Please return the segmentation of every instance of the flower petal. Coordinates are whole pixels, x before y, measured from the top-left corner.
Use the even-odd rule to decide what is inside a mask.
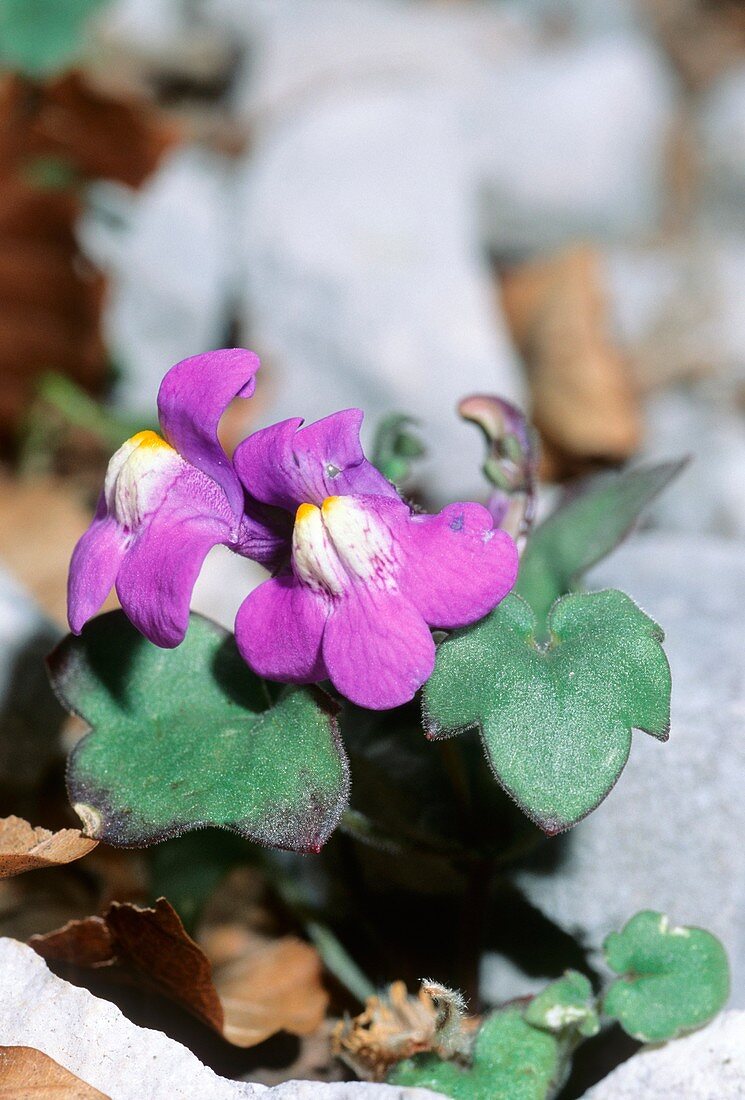
[[[357,586],[345,596],[336,600],[324,633],[322,650],[329,677],[339,692],[358,705],[374,710],[390,709],[408,702],[432,673],[435,657],[435,646],[430,632],[420,612],[396,590]]]
[[[381,496],[398,498],[397,491],[364,456],[359,438],[363,414],[360,409],[349,409],[331,415],[301,429],[302,419],[294,418],[258,431],[241,443],[234,454],[234,464],[240,478],[249,493],[258,500],[293,512],[301,502],[319,505],[329,496],[377,494]]]
[[[71,560],[68,581],[68,622],[73,633],[79,634],[87,621],[99,611],[114,584],[125,551],[126,535],[114,519],[108,516],[104,494],[102,492],[93,522],[76,544]]]
[[[157,508],[149,514],[133,538],[123,558],[116,581],[116,589],[124,611],[135,627],[155,644],[171,649],[183,640],[188,626],[189,608],[193,588],[205,557],[213,545],[230,542],[232,527],[229,518],[219,515],[220,491],[211,479],[194,468],[185,465]],[[227,513],[227,507],[222,497],[222,511]]]
[[[209,476],[222,487],[235,514],[241,514],[243,506],[243,491],[235,472],[217,437],[217,429],[220,418],[232,399],[237,396],[248,398],[253,394],[260,361],[253,352],[238,348],[212,351],[183,360],[169,370],[161,384],[158,396],[159,419],[166,439],[186,460]]]
[[[237,645],[244,659],[257,674],[268,679],[294,683],[311,683],[327,679],[327,673],[321,653],[321,642],[329,611],[327,601],[323,596],[300,583],[290,571],[262,582],[243,602],[236,618],[235,631]]]
[[[517,579],[518,555],[514,541],[505,531],[493,528],[493,520],[488,510],[476,503],[456,503],[448,506],[437,515],[411,516],[396,532],[401,541],[405,556],[399,582],[402,591],[423,616],[430,626],[448,629],[467,625],[485,616],[508,594]]]

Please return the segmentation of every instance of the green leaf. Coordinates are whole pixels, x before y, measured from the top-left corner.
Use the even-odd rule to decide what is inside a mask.
[[[149,855],[149,900],[152,905],[161,897],[166,897],[177,912],[190,935],[197,925],[204,907],[222,880],[235,866],[252,862],[256,857],[256,850],[242,838],[217,829],[206,828],[170,839],[153,847]]]
[[[0,66],[23,72],[32,77],[48,76],[73,63],[82,51],[86,21],[105,0],[0,0]]]
[[[550,609],[557,598],[575,589],[584,573],[612,551],[630,532],[643,510],[682,469],[686,460],[633,469],[595,479],[581,493],[559,508],[534,530],[523,553],[515,592],[527,600],[535,612],[541,635]]]
[[[48,660],[53,685],[65,707],[84,718],[94,728],[74,748],[68,763],[68,790],[89,835],[119,846],[145,846],[207,824],[226,828],[260,844],[300,851],[318,851],[339,821],[348,797],[348,765],[339,739],[334,703],[316,689],[288,688],[272,706],[262,681],[249,670],[240,657],[231,634],[201,616],[193,615],[186,639],[176,650],[159,649],[140,636],[119,610],[90,621],[79,638],[68,636]]]
[[[559,1041],[550,1033],[530,1027],[519,1007],[510,1007],[488,1016],[475,1038],[471,1066],[465,1067],[454,1061],[443,1061],[433,1054],[420,1055],[402,1062],[393,1070],[388,1079],[393,1085],[427,1088],[458,1100],[545,1100],[561,1073],[562,1061]]]
[[[594,809],[611,790],[627,761],[634,727],[666,741],[669,723],[670,671],[662,646],[663,632],[624,593],[608,590],[564,597],[555,604],[549,615],[550,642],[545,647],[536,643],[537,619],[525,601],[511,594],[487,618],[472,626],[455,632],[439,646],[435,671],[423,689],[424,724],[430,738],[448,737],[471,727],[479,727],[487,757],[498,781],[531,819],[550,835],[568,828]]]
[[[670,1039],[708,1023],[725,1005],[729,994],[729,968],[725,950],[717,938],[707,931],[692,927],[673,927],[665,915],[651,911],[642,911],[634,916],[620,933],[612,933],[604,943],[605,958],[611,969],[625,976],[614,981],[605,996],[603,1010],[609,1016],[618,1020],[628,1034],[642,1042],[658,1042]]]
[[[592,987],[588,979],[577,971],[569,970],[562,977],[551,983],[531,1000],[525,1011],[525,1020],[533,1026],[559,1034],[574,1031],[584,1037],[591,1037],[598,1033],[600,1027]]]

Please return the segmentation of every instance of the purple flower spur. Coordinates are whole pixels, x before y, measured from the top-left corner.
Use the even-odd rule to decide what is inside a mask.
[[[408,702],[434,669],[435,647],[430,628],[450,629],[473,623],[491,611],[514,586],[518,563],[516,546],[508,533],[496,528],[487,509],[476,503],[453,503],[436,515],[415,514],[393,487],[364,456],[359,439],[362,411],[350,408],[301,429],[302,419],[292,419],[254,433],[239,446],[234,457],[235,468],[251,499],[289,514],[283,562],[276,573],[253,591],[243,603],[236,620],[236,641],[245,660],[257,673],[269,679],[295,683],[329,680],[342,695],[362,706],[378,711]]]
[[[73,551],[68,584],[68,619],[74,634],[100,609],[113,584],[128,619],[153,643],[172,648],[182,641],[188,625],[189,606],[194,584],[208,551],[219,542],[258,561],[271,561],[277,548],[276,539],[260,520],[245,516],[243,488],[217,437],[217,426],[223,412],[234,396],[251,397],[260,360],[251,351],[228,349],[198,355],[178,363],[166,374],[157,397],[162,436],[146,430],[127,440],[111,458],[94,520]]]

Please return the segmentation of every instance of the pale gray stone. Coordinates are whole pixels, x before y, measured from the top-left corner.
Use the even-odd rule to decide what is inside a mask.
[[[745,1095],[745,1013],[730,1011],[721,1015],[705,1028],[686,1037],[655,1047],[644,1049],[617,1068],[602,1081],[585,1093],[584,1100],[741,1100]]]
[[[202,1064],[187,1048],[160,1032],[132,1024],[114,1005],[55,976],[31,947],[4,937],[0,941],[0,1046],[27,1046],[42,1051],[81,1079],[114,1100],[195,1100],[230,1100],[234,1098],[275,1097],[280,1100],[385,1100],[435,1100],[435,1094],[422,1090],[360,1084],[326,1084],[295,1082],[273,1088],[224,1079]]]
[[[172,153],[137,194],[119,185],[101,184],[91,191],[91,206],[79,232],[84,249],[107,274],[111,284],[102,324],[107,344],[122,372],[115,395],[119,409],[153,420],[158,385],[168,368],[180,359],[224,344],[232,270],[230,244],[231,176],[225,160],[202,149],[188,148]]]
[[[734,1006],[745,1006],[745,938],[741,919],[745,906],[745,869],[740,840],[745,830],[745,667],[745,560],[740,543],[711,538],[653,534],[635,537],[596,571],[590,587],[620,587],[664,628],[673,681],[672,720],[669,743],[664,744],[640,732],[635,732],[628,766],[604,803],[566,836],[553,841],[561,862],[552,872],[523,871],[515,877],[530,900],[555,922],[597,950],[608,932],[619,929],[639,909],[650,908],[666,912],[678,924],[702,925],[722,937],[732,964]]]

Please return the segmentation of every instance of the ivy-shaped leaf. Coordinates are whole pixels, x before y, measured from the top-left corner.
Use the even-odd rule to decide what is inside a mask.
[[[605,959],[613,971],[624,976],[613,982],[605,996],[603,1006],[605,1014],[618,1020],[626,1032],[641,1042],[660,1042],[707,1024],[725,1006],[729,993],[729,971],[726,953],[718,939],[707,931],[692,927],[674,927],[663,914],[644,910],[634,916],[620,933],[612,933],[604,943]]]
[[[68,636],[49,658],[51,681],[65,707],[84,718],[93,729],[74,748],[68,763],[68,791],[89,835],[117,846],[145,846],[207,824],[227,828],[257,843],[299,851],[318,851],[338,822],[348,797],[348,765],[339,737],[333,702],[316,689],[287,688],[272,706],[264,683],[242,662],[231,634],[201,616],[193,615],[185,641],[175,650],[160,649],[144,639],[118,610],[91,620],[80,637]]]
[[[427,1088],[458,1100],[545,1100],[562,1073],[562,1056],[559,1041],[549,1032],[531,1027],[525,1020],[520,1007],[508,1007],[489,1016],[481,1026],[475,1039],[470,1066],[464,1066],[455,1061],[444,1061],[434,1054],[423,1054],[399,1063],[388,1077],[389,1083],[400,1086]]]
[[[664,633],[624,593],[611,590],[566,596],[553,606],[548,621],[550,641],[545,647],[536,643],[536,618],[527,603],[510,595],[485,620],[452,634],[439,647],[435,670],[424,689],[424,723],[430,737],[447,737],[472,727],[479,727],[487,757],[498,781],[534,822],[550,835],[565,830],[595,808],[610,791],[627,762],[634,727],[666,741],[669,723],[670,671],[661,643]]]
[[[532,998],[524,1013],[525,1020],[533,1026],[559,1034],[573,1032],[584,1037],[591,1037],[598,1033],[600,1025],[592,987],[588,979],[583,974],[570,969],[562,977],[551,983],[542,991]]]
[[[638,468],[594,479],[585,489],[561,506],[533,531],[523,554],[515,592],[527,600],[536,614],[539,634],[543,634],[549,610],[556,599],[576,588],[584,573],[612,551],[628,534],[644,509],[680,471],[685,464],[685,460]]]

